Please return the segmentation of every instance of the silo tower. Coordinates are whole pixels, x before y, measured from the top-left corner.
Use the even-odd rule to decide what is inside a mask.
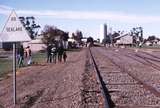
[[[107,34],[107,24],[101,24],[100,27],[100,41],[101,43],[104,38],[106,41]]]

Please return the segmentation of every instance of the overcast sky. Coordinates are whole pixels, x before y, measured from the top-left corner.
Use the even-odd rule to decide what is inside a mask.
[[[98,38],[99,37],[100,27],[101,24],[107,23],[109,27],[112,27],[113,31],[121,30],[128,31],[129,31],[134,27],[142,26],[144,29],[144,34],[146,38],[149,35],[155,35],[160,37],[160,9],[159,4],[160,6],[160,0],[0,0],[0,29],[1,31],[3,27],[11,10],[15,9],[19,17],[20,16],[35,16],[36,20],[37,23],[41,25],[41,29],[43,29],[44,25],[48,24],[49,25],[53,25],[65,31],[73,32],[77,30],[77,29],[82,30],[85,36],[92,36],[96,38]]]

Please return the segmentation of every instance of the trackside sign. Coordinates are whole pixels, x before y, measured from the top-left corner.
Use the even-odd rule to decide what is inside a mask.
[[[10,15],[4,27],[0,36],[0,41],[3,42],[20,42],[29,41],[31,40],[29,35],[28,34],[28,33],[22,24],[17,15],[15,11],[13,10]]]

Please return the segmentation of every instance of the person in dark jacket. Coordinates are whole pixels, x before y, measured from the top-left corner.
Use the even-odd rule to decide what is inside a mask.
[[[64,51],[63,54],[63,58],[64,62],[66,62],[67,56],[66,51]]]
[[[19,49],[18,50],[18,67],[22,67],[23,66],[24,56],[24,49],[22,45],[21,45]]]
[[[61,62],[62,60],[62,58],[64,50],[63,46],[60,46],[58,49],[58,61]]]
[[[51,64],[52,60],[52,49],[51,51],[52,47],[50,43],[47,47],[47,63],[50,62]]]

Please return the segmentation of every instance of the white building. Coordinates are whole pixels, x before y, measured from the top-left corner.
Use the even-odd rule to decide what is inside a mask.
[[[104,41],[102,40],[105,39],[106,39],[107,33],[107,24],[101,24],[100,27],[100,42]]]
[[[2,47],[2,43],[0,41],[0,50]]]
[[[120,36],[116,37],[118,40],[117,41],[116,44],[121,44],[122,45],[123,44],[123,45],[130,45],[133,44],[133,37],[129,34],[120,35]],[[119,38],[119,39],[118,38]]]
[[[0,50],[3,46],[2,45],[1,38],[0,41]],[[1,33],[0,33],[0,35],[3,35]],[[1,36],[0,36],[0,37],[1,37]]]
[[[24,48],[28,46],[30,46],[31,50],[34,52],[41,51],[39,50],[43,50],[47,47],[46,46],[42,41],[42,39],[43,35],[39,36],[37,36],[36,39],[32,40],[29,42],[23,42],[23,44]]]

